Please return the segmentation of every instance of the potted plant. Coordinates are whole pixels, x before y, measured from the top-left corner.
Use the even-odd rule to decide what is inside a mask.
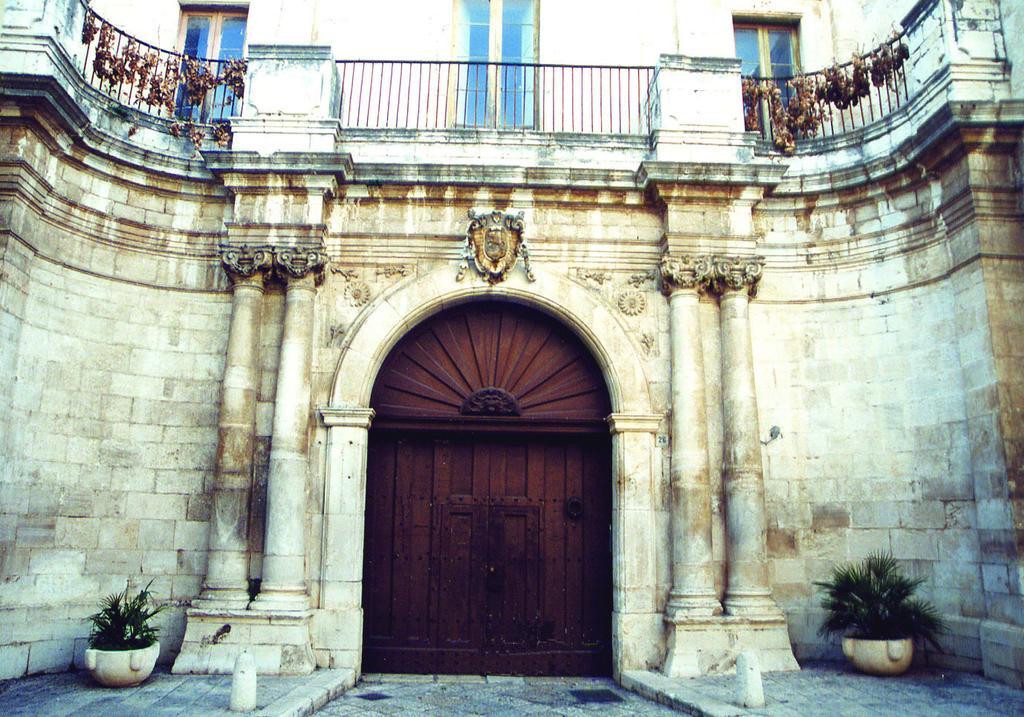
[[[92,627],[89,639],[89,647],[85,652],[85,662],[93,678],[101,685],[111,687],[135,686],[149,677],[155,665],[160,649],[157,639],[158,628],[149,622],[166,607],[154,605],[149,588],[151,581],[135,596],[130,598],[127,584],[124,591],[110,595],[103,599],[100,610],[89,617]]]
[[[843,634],[843,652],[858,671],[876,675],[898,675],[906,671],[912,661],[914,641],[926,640],[939,649],[935,639],[945,628],[934,605],[912,596],[924,580],[904,577],[891,553],[874,553],[861,562],[833,567],[830,580],[813,583],[825,592],[821,605],[829,612],[819,631],[822,635]]]

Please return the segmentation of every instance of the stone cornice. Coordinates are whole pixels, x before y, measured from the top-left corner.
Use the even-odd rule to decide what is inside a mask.
[[[223,176],[226,181],[232,181],[231,175],[305,175],[309,177],[320,175],[331,175],[343,181],[351,176],[353,171],[353,162],[350,154],[333,152],[275,152],[269,155],[263,155],[253,151],[212,150],[202,152],[207,167],[214,173]],[[252,185],[252,180],[248,178],[243,181],[248,185]],[[242,179],[231,183],[243,183]]]
[[[787,165],[761,160],[750,163],[730,163],[726,164],[654,161],[648,160],[641,163],[637,173],[637,183],[644,188],[653,187],[659,184],[693,184],[697,185],[718,184],[748,186],[773,187],[781,181],[787,170]]]
[[[741,67],[741,59],[733,57],[700,57],[677,54],[660,54],[658,62],[658,68],[679,69],[694,72],[711,72],[740,75]]]

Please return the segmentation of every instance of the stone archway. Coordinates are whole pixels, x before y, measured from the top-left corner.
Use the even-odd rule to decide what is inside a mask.
[[[386,356],[408,330],[442,309],[472,300],[495,299],[525,304],[554,317],[576,334],[596,360],[607,385],[613,411],[607,420],[612,437],[612,619],[613,673],[658,665],[663,648],[662,614],[657,610],[654,495],[655,475],[655,438],[664,417],[653,413],[648,385],[636,347],[612,311],[582,287],[562,277],[540,275],[533,284],[518,276],[496,286],[456,283],[449,268],[445,268],[400,284],[374,301],[349,330],[335,376],[330,405],[320,410],[328,435],[320,608],[313,618],[313,646],[331,665],[361,669],[363,538],[365,508],[368,431],[374,415],[370,405],[372,386]]]

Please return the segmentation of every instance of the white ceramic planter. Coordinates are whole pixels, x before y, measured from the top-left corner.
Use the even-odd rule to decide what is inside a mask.
[[[902,674],[909,668],[913,655],[913,642],[910,638],[895,640],[869,640],[845,637],[842,642],[844,655],[850,660],[856,670],[868,674],[883,676],[893,676]]]
[[[85,650],[85,663],[95,681],[104,686],[111,687],[125,687],[139,684],[148,678],[153,670],[160,651],[158,642],[146,648],[118,651],[91,649]]]

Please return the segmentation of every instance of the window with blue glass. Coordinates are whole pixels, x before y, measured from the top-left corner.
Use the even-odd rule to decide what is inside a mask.
[[[537,0],[456,0],[456,53],[461,61],[458,68],[457,124],[469,127],[527,128],[535,126],[536,104],[537,14]]]
[[[785,106],[789,101],[792,91],[787,85],[788,80],[799,73],[797,37],[797,26],[793,24],[770,24],[751,22],[735,22],[734,27],[736,55],[741,61],[741,72],[743,76],[774,81],[781,91],[782,101]],[[767,107],[763,101],[758,109],[762,128],[766,123]]]
[[[232,11],[219,12],[209,11],[189,11],[182,14],[180,41],[181,52],[185,57],[196,59],[204,70],[219,75],[228,61],[242,58],[244,54],[247,16],[244,12]],[[240,109],[238,100],[226,85],[217,85],[208,95],[201,105],[190,103],[183,88],[178,92],[177,115],[183,119],[189,119],[195,122],[213,122],[236,115]]]

